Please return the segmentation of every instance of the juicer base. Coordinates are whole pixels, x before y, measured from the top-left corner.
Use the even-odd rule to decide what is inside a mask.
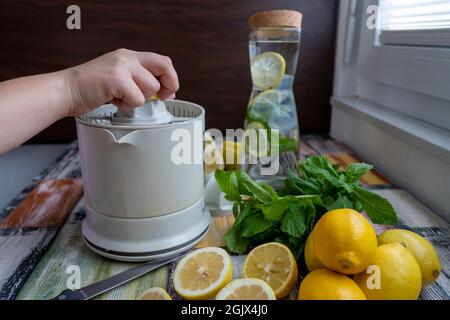
[[[98,254],[102,256],[113,260],[127,262],[138,262],[155,261],[159,260],[168,259],[192,248],[198,243],[202,240],[209,230],[209,225],[208,228],[197,238],[189,242],[176,247],[177,248],[171,248],[157,252],[150,252],[134,253],[132,254],[124,252],[118,252],[99,247],[93,244],[83,236],[83,240],[86,245],[93,251]]]
[[[139,262],[169,258],[193,247],[205,236],[209,229],[211,218],[210,212],[202,199],[195,204],[178,212],[161,216],[146,218],[120,218],[104,215],[87,206],[86,208],[87,214],[82,226],[83,240],[89,248],[98,254],[114,260],[130,262]]]

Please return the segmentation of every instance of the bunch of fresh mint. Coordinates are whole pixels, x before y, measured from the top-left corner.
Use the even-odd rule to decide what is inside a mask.
[[[397,224],[397,216],[393,207],[386,199],[362,187],[360,183],[360,178],[374,167],[364,163],[351,164],[343,171],[334,166],[323,156],[313,156],[298,165],[297,174],[291,173],[284,183],[286,188],[277,192],[271,187],[265,184],[256,182],[243,172],[237,171],[216,171],[215,177],[219,186],[227,199],[234,202],[233,211],[235,222],[225,238],[228,249],[232,252],[240,254],[247,252],[249,248],[264,243],[274,241],[286,244],[298,258],[302,251],[305,241],[318,219],[327,211],[342,208],[350,208],[360,211],[364,210],[374,223],[383,224]]]

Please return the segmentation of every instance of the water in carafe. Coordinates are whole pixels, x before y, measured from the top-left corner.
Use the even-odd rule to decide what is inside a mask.
[[[246,172],[256,180],[266,182],[278,188],[290,170],[294,169],[299,156],[300,141],[296,102],[293,93],[293,86],[299,53],[300,41],[300,27],[271,27],[254,29],[250,32],[249,49],[251,70],[253,86],[246,113],[245,124],[246,133],[252,130],[267,132],[267,137],[258,132],[258,144],[252,147],[250,143],[246,143],[246,157],[247,162],[244,167]],[[272,166],[274,160],[279,161],[279,169],[267,175],[267,167]],[[267,145],[268,153],[261,152],[261,145]]]

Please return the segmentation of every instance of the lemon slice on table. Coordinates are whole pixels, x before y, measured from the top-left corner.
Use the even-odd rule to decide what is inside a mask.
[[[162,288],[158,287],[154,287],[144,292],[138,299],[141,300],[172,300],[172,299],[168,293]]]
[[[238,279],[231,282],[220,291],[216,296],[216,300],[276,300],[276,297],[271,287],[265,282],[259,279],[247,278],[249,279]]]
[[[232,280],[232,264],[231,259],[227,252],[223,249],[215,247],[208,247],[193,251],[180,260],[175,270],[173,278],[174,287],[179,295],[186,299],[195,300],[211,299],[226,285]]]
[[[285,59],[279,53],[273,52],[266,52],[257,56],[252,60],[251,67],[251,73],[253,85],[259,89],[264,90],[277,87],[281,82],[285,73],[286,65]]]
[[[261,245],[253,249],[248,255],[244,263],[243,271],[245,278],[255,278],[263,280],[271,286],[277,298],[284,298],[294,287],[298,278],[298,272],[296,260],[288,247],[282,244],[273,242]]]

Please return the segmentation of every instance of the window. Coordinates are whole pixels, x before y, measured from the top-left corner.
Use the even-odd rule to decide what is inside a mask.
[[[335,67],[334,92],[331,102],[333,108],[331,135],[358,151],[362,157],[368,159],[397,183],[428,202],[431,206],[439,209],[450,217],[449,179],[444,178],[450,175],[450,0],[340,0]],[[441,195],[429,191],[436,188],[436,183],[440,183]],[[374,29],[373,17],[377,17]]]
[[[380,0],[379,4],[378,27],[380,33],[379,38],[380,43],[386,45],[403,45],[432,46],[443,47],[450,46],[450,0]]]
[[[355,96],[365,99],[440,128],[450,130],[450,0],[364,0],[359,3],[359,39],[354,62],[354,73],[350,77],[355,79]],[[376,30],[370,30],[366,23],[366,9],[373,4],[378,5],[378,15],[376,23]]]
[[[450,130],[450,0],[342,0],[340,6],[340,15],[337,42],[338,46],[335,75],[335,96],[357,98],[372,102],[441,129]],[[367,21],[373,6],[378,6],[376,24],[377,28],[370,28]]]

